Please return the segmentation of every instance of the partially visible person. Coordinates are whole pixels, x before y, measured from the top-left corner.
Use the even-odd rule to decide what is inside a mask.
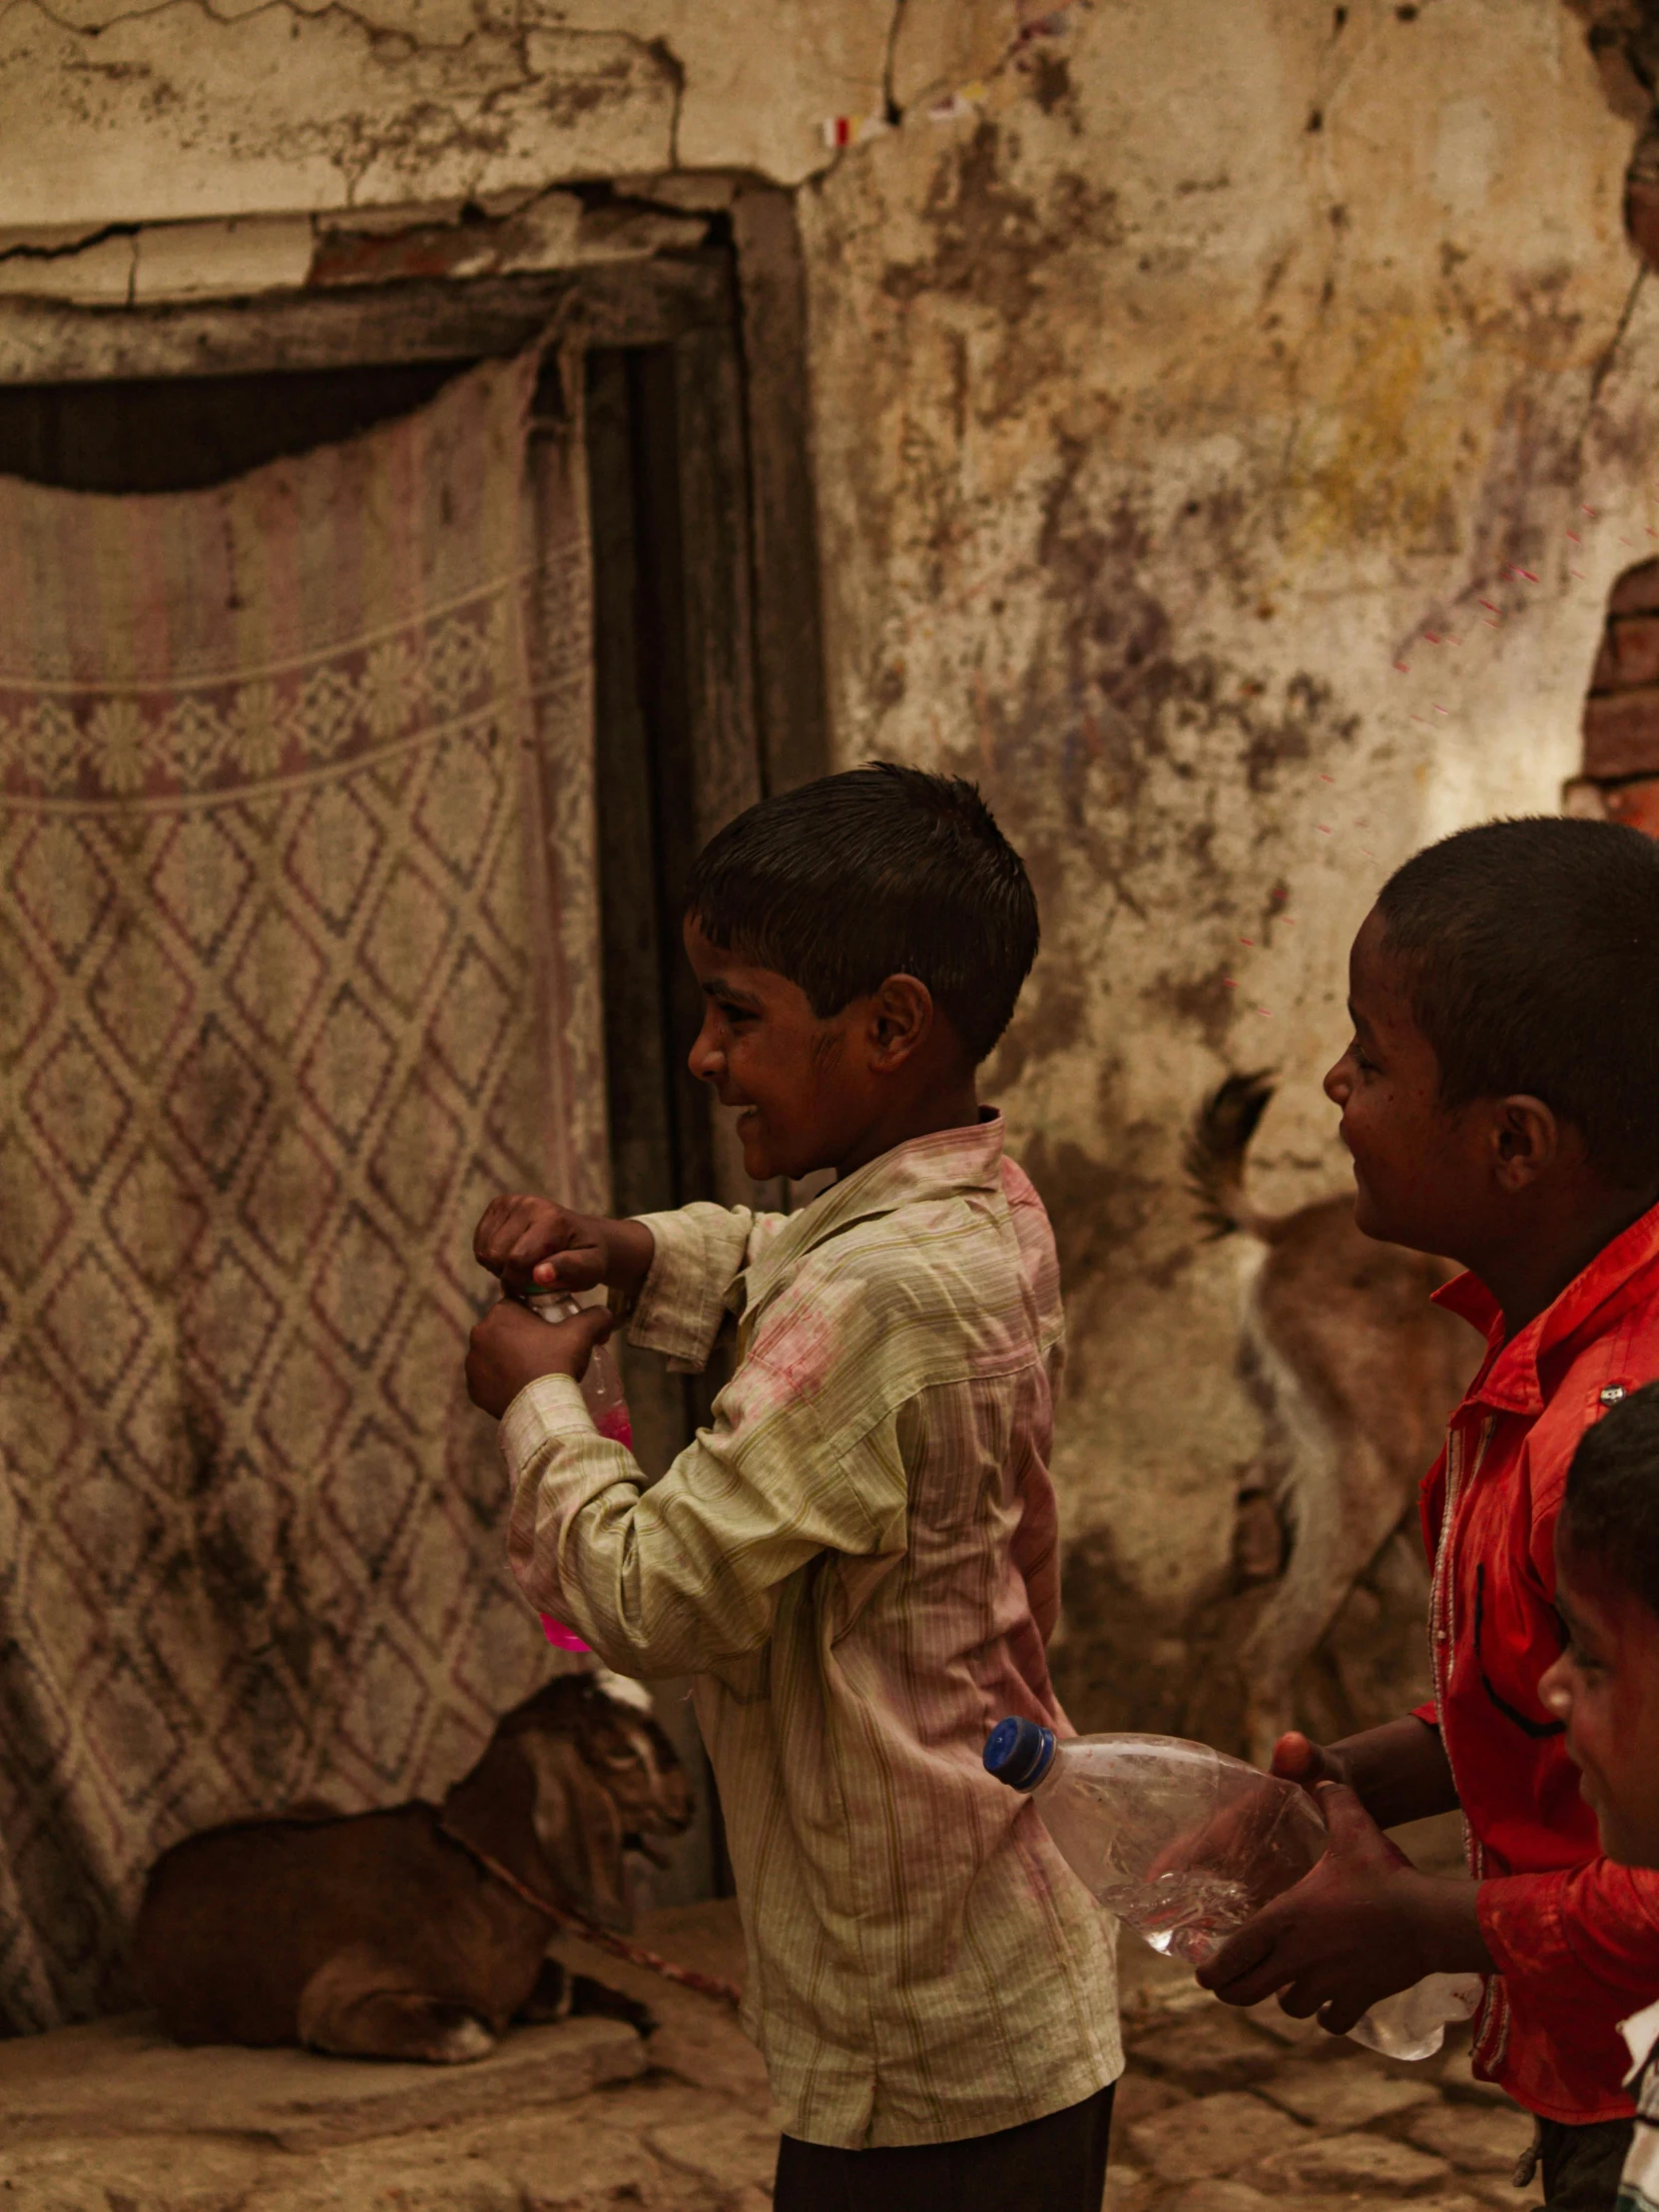
[[[1564,1748],[1580,1770],[1580,1793],[1596,1815],[1602,1851],[1622,1867],[1659,1869],[1659,1382],[1619,1399],[1581,1441],[1570,1467],[1555,1537],[1556,1601],[1567,1643],[1540,1683],[1540,1699],[1565,1727]],[[1620,2024],[1634,2066],[1628,2082],[1636,2094],[1635,2129],[1616,2198],[1616,2212],[1659,2212],[1659,2003],[1658,1999]]]
[[[1226,1943],[1199,1977],[1234,2004],[1270,1997],[1340,2033],[1376,2001],[1436,1970],[1489,1976],[1475,2035],[1474,2068],[1535,2115],[1548,2212],[1612,2212],[1633,2110],[1618,2023],[1659,1989],[1659,1876],[1610,1865],[1539,1680],[1559,1652],[1553,1533],[1568,1466],[1580,1438],[1605,1407],[1659,1376],[1659,843],[1605,822],[1541,819],[1482,824],[1415,854],[1386,881],[1351,952],[1352,1043],[1325,1080],[1356,1168],[1356,1223],[1368,1236],[1459,1260],[1468,1271],[1436,1296],[1485,1335],[1489,1347],[1423,1488],[1424,1533],[1434,1564],[1430,1627],[1435,1699],[1415,1714],[1323,1748],[1294,1733],[1279,1743],[1274,1771],[1319,1790],[1334,1837],[1325,1861]],[[1471,1879],[1438,1879],[1410,1867],[1379,1830],[1458,1807],[1466,1820]]]

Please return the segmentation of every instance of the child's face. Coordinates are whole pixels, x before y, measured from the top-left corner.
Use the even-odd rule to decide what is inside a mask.
[[[1540,1700],[1566,1724],[1565,1748],[1580,1770],[1580,1791],[1597,1816],[1603,1850],[1612,1859],[1630,1865],[1659,1868],[1659,1618],[1604,1562],[1575,1553],[1558,1522],[1556,1543],[1557,1605],[1568,1634],[1568,1645],[1540,1682]]]
[[[1419,1250],[1459,1256],[1468,1243],[1473,1211],[1484,1195],[1483,1156],[1468,1116],[1446,1113],[1439,1104],[1439,1072],[1434,1053],[1415,1021],[1397,964],[1384,948],[1382,918],[1374,907],[1362,927],[1351,950],[1349,1007],[1355,1030],[1347,1050],[1325,1077],[1326,1094],[1343,1109],[1340,1134],[1355,1162],[1357,1226],[1368,1236]]]
[[[868,1104],[857,1049],[860,1002],[830,1018],[819,1018],[802,988],[775,970],[752,964],[708,941],[693,916],[684,925],[684,943],[705,997],[704,1023],[688,1059],[693,1074],[713,1086],[723,1105],[741,1108],[737,1123],[747,1173],[760,1182],[779,1176],[798,1178],[842,1161],[860,1125]]]

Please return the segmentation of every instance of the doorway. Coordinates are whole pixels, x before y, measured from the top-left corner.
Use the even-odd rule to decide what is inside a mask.
[[[242,322],[218,309],[211,374],[198,374],[182,315],[123,314],[110,375],[0,387],[0,471],[66,489],[127,495],[203,488],[418,409],[463,369],[557,331],[535,394],[529,453],[534,476],[540,442],[568,437],[572,406],[582,406],[591,518],[599,881],[612,1205],[638,1212],[703,1198],[775,1200],[747,1186],[684,1059],[699,1014],[678,944],[679,894],[697,844],[744,804],[825,766],[823,691],[798,325],[777,312],[778,255],[758,250],[753,269],[731,242],[654,264],[467,286],[390,286],[354,297],[263,303]],[[706,1412],[710,1384],[637,1360],[628,1379],[646,1470],[660,1472]],[[727,1887],[711,1785],[705,1815],[656,1901],[680,1903]],[[702,1754],[685,1699],[669,1690],[661,1714],[685,1760],[701,1772]],[[760,196],[750,229],[777,247],[781,196]]]

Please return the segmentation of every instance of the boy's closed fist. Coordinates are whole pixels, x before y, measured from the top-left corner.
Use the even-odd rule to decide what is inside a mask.
[[[472,1330],[465,1366],[468,1392],[474,1404],[499,1419],[523,1387],[544,1376],[560,1374],[581,1380],[595,1346],[610,1337],[615,1321],[605,1307],[587,1308],[565,1321],[551,1325],[511,1298],[501,1300]]]
[[[480,1219],[474,1237],[474,1254],[480,1265],[499,1278],[508,1289],[522,1293],[537,1289],[579,1293],[604,1283],[635,1296],[643,1285],[655,1253],[651,1231],[639,1222],[583,1216],[535,1195],[505,1194],[493,1199]]]

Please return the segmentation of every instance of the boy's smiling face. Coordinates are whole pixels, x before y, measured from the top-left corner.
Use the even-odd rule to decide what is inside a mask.
[[[690,1054],[690,1072],[714,1087],[722,1106],[738,1106],[737,1133],[744,1147],[744,1167],[759,1185],[778,1174],[801,1178],[820,1168],[846,1167],[874,1103],[859,1047],[868,1003],[858,999],[827,1019],[812,1011],[812,1001],[796,981],[709,942],[694,916],[686,921],[686,952],[704,992],[704,1023]]]
[[[1623,1864],[1659,1868],[1659,1618],[1604,1560],[1575,1553],[1564,1521],[1556,1526],[1557,1606],[1569,1638],[1565,1650],[1540,1681],[1540,1700],[1566,1724],[1565,1748],[1579,1768],[1581,1794],[1597,1816],[1604,1852]]]

